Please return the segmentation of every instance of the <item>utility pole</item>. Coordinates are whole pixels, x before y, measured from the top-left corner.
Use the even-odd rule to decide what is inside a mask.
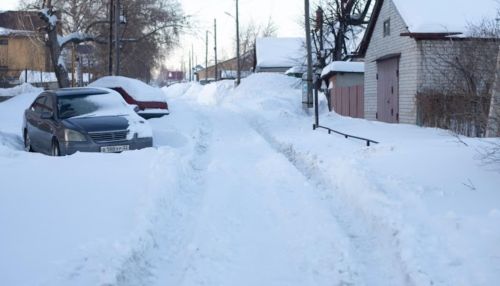
[[[309,10],[309,0],[305,0],[305,23],[306,35],[307,57],[307,105],[310,109],[312,101],[312,91],[313,85],[312,87],[313,75],[312,58],[311,35]]]
[[[189,60],[188,58],[189,68],[188,66],[189,70],[189,80],[187,81],[191,82],[192,78],[192,59],[191,55],[192,51],[190,51],[189,54]]]
[[[237,41],[236,45],[237,55],[237,73],[236,86],[238,86],[240,84],[241,80],[241,69],[240,50],[240,44],[239,25],[239,2],[240,1],[236,0],[236,37]]]
[[[192,77],[191,81],[194,81],[194,71],[196,66],[194,62],[194,46],[195,45],[191,44],[191,73]]]
[[[218,80],[218,76],[217,57],[217,23],[215,18],[214,20],[214,43],[215,61],[215,75],[214,77],[216,82]]]
[[[205,60],[205,81],[208,82],[208,29],[206,32],[206,49],[205,53],[206,51]]]
[[[114,0],[110,0],[109,5],[109,50],[108,69],[108,75],[112,75],[113,67],[113,14]]]
[[[116,60],[114,75],[118,76],[119,75],[120,67],[120,0],[114,0],[115,2],[114,18],[115,28],[115,62]]]

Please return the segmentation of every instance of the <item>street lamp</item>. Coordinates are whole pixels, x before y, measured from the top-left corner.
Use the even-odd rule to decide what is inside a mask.
[[[240,55],[240,45],[239,26],[239,1],[235,0],[236,4],[236,17],[235,17],[228,12],[225,12],[225,14],[233,18],[235,18],[236,26],[236,47],[237,67],[237,77],[235,83],[237,87],[240,84],[241,80],[241,74]]]

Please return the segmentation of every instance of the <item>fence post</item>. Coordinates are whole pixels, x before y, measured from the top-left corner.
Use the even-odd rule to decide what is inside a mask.
[[[28,83],[28,78],[27,71],[28,71],[26,67],[25,70],[25,83]]]

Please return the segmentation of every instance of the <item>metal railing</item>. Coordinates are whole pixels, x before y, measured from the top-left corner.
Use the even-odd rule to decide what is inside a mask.
[[[320,129],[324,129],[328,131],[328,134],[335,133],[344,136],[346,139],[351,138],[359,140],[366,141],[366,145],[369,147],[371,144],[372,143],[377,144],[381,143],[370,139],[369,139],[357,136],[351,135],[334,130],[328,127],[323,126],[319,125],[313,124],[313,130]]]

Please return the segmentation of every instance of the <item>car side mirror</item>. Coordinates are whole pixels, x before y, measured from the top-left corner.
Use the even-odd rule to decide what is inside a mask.
[[[54,113],[50,111],[45,111],[41,113],[41,118],[44,119],[53,119],[54,115]]]

